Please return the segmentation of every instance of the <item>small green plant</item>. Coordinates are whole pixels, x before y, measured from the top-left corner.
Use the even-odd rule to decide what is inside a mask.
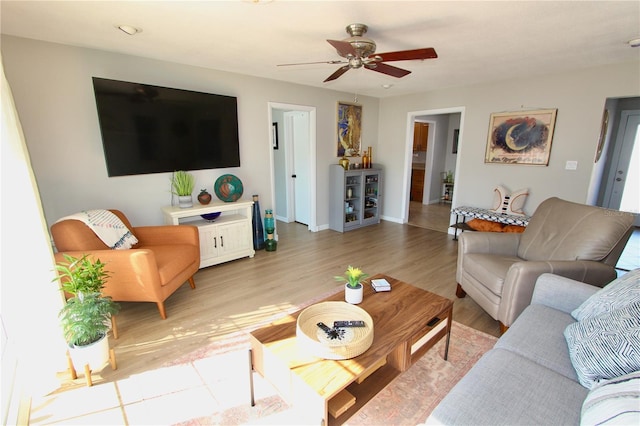
[[[71,296],[60,311],[59,316],[63,330],[64,337],[69,344],[75,346],[85,346],[97,341],[107,333],[110,327],[111,316],[116,314],[120,307],[109,297],[102,294],[105,281],[109,276],[104,264],[99,259],[94,262],[87,255],[77,258],[64,254],[65,262],[60,262],[54,266],[59,275],[52,281],[61,281],[61,290]]]
[[[175,171],[172,177],[172,191],[175,195],[180,196],[188,196],[192,195],[195,185],[195,179],[193,175],[185,171]]]
[[[453,183],[453,172],[449,170],[446,174],[446,183]]]
[[[351,288],[357,288],[360,281],[368,277],[368,274],[365,274],[360,268],[355,268],[350,265],[345,272],[345,276],[336,276],[333,278],[337,281],[342,282],[346,281],[348,286]]]

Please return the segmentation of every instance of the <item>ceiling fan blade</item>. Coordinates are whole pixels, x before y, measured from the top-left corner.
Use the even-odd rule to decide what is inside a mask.
[[[340,56],[345,57],[350,55],[355,57],[357,54],[353,46],[349,43],[344,41],[336,40],[327,40],[327,42],[331,44],[338,52]]]
[[[382,53],[376,54],[369,56],[372,58],[380,57],[383,62],[395,61],[410,60],[433,59],[438,57],[438,56],[434,48],[423,48],[419,49]]]
[[[376,63],[373,63],[365,65],[366,68],[371,70],[395,77],[400,78],[405,76],[411,73],[410,71],[393,66],[380,62]]]
[[[346,61],[336,60],[331,60],[329,61],[319,61],[315,62],[295,63],[279,64],[276,66],[290,66],[303,65],[324,64],[338,64],[347,63]]]
[[[345,65],[345,66],[339,68],[330,76],[326,79],[323,81],[326,82],[333,81],[341,76],[345,73],[350,69],[349,65]]]

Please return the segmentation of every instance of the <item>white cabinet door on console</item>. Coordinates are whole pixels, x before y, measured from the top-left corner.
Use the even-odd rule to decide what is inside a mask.
[[[253,201],[238,201],[233,203],[213,202],[207,205],[195,205],[191,208],[182,209],[176,206],[167,206],[162,208],[165,223],[176,225],[185,224],[197,226],[199,231],[201,257],[200,268],[210,266],[248,256],[252,258],[255,254],[253,247],[252,233],[251,229]],[[220,216],[213,221],[202,220],[201,214],[220,212]]]

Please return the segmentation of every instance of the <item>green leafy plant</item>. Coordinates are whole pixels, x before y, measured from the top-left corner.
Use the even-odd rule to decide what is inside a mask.
[[[453,183],[453,172],[449,170],[448,172],[447,170],[445,181],[446,179],[446,183]]]
[[[188,196],[192,195],[195,185],[195,179],[193,175],[185,171],[174,171],[171,182],[172,184],[172,191],[175,195],[180,196]]]
[[[97,341],[107,333],[110,327],[111,316],[118,313],[120,306],[109,297],[101,294],[106,280],[109,276],[104,264],[99,259],[94,262],[87,255],[77,258],[64,254],[65,262],[56,263],[55,269],[59,275],[53,280],[61,282],[61,290],[71,296],[61,310],[59,314],[64,336],[68,343],[74,346],[84,346]]]
[[[364,273],[361,269],[355,268],[350,265],[345,272],[345,275],[341,276],[336,276],[333,278],[337,281],[342,282],[346,281],[348,286],[351,288],[357,288],[360,281],[368,277],[369,275]]]

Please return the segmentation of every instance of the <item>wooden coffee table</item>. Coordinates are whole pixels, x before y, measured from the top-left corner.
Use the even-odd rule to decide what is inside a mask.
[[[366,280],[363,302],[358,305],[370,314],[374,322],[374,339],[371,347],[361,355],[347,360],[328,360],[315,357],[298,346],[296,336],[296,321],[299,311],[291,315],[290,321],[271,325],[251,332],[250,366],[273,385],[287,402],[291,404],[304,424],[338,425],[343,423],[391,382],[396,377],[406,370],[442,338],[446,336],[444,359],[447,359],[452,317],[453,301],[385,275],[375,275],[371,279],[385,278],[392,286],[392,291],[376,293]],[[344,301],[344,292],[339,292],[322,301]],[[254,404],[253,384],[251,384],[251,400]]]

